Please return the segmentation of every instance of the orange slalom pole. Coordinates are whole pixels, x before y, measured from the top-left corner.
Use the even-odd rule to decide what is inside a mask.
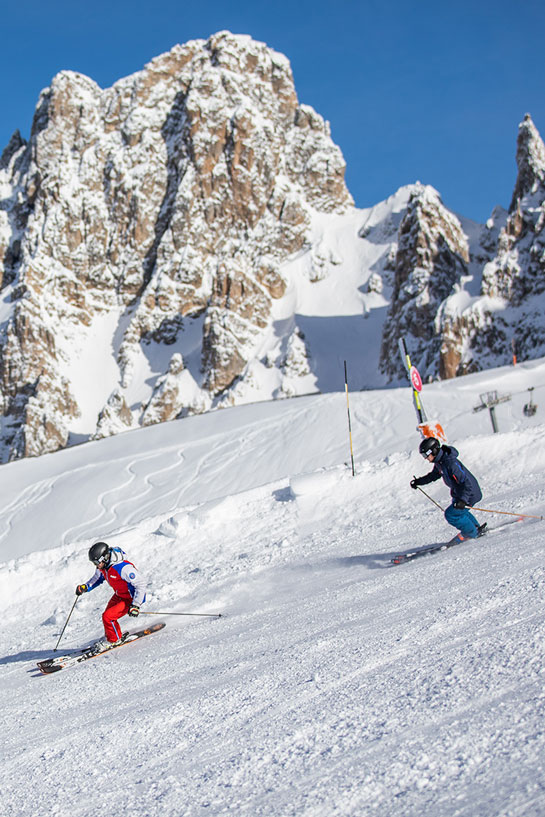
[[[509,512],[497,510],[485,509],[477,507],[466,506],[471,510],[508,515],[516,516],[520,518],[531,518],[541,520],[545,518],[542,516],[525,514],[521,513]]]

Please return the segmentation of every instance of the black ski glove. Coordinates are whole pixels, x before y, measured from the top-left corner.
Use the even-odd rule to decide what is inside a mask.
[[[81,584],[76,587],[76,588],[75,592],[77,596],[79,596],[84,593],[87,592],[87,585],[85,584]]]
[[[138,616],[140,612],[140,608],[136,605],[132,605],[129,609],[128,614],[132,617],[136,617]]]
[[[418,487],[420,483],[420,480],[417,478],[413,478],[410,483],[410,487],[416,490]]]
[[[459,509],[465,509],[467,505],[466,501],[460,500],[456,500],[453,504],[454,508]]]

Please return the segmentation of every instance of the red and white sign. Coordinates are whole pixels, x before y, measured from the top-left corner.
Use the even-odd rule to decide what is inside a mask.
[[[410,380],[415,391],[421,392],[423,386],[421,376],[415,366],[411,366],[409,373]]]

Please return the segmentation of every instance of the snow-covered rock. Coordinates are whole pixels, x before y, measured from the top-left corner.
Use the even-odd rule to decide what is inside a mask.
[[[486,225],[476,225],[447,210],[434,188],[417,183],[403,188],[372,208],[357,210],[344,182],[344,159],[321,115],[297,99],[288,58],[249,37],[223,32],[178,46],[152,60],[144,69],[104,90],[82,74],[63,70],[40,95],[28,143],[16,130],[0,159],[0,461],[50,452],[69,444],[216,408],[343,388],[342,363],[347,360],[353,388],[374,388],[406,378],[396,343],[402,334],[424,378],[446,378],[509,361],[514,342],[520,359],[545,354],[544,286],[545,148],[529,115],[520,126],[517,151],[518,177],[509,213],[496,207]]]
[[[530,116],[526,115],[519,127],[517,154],[518,175],[509,212],[506,218],[500,213],[498,236],[494,257],[484,267],[482,275],[482,301],[474,306],[484,313],[479,332],[474,339],[474,354],[480,356],[485,367],[492,360],[507,362],[513,351],[522,359],[530,359],[545,354],[545,146]]]
[[[509,212],[497,207],[486,225],[479,228],[463,219],[459,220],[440,205],[415,207],[418,197],[411,204],[401,227],[396,262],[396,281],[384,333],[381,368],[393,378],[402,372],[399,359],[395,354],[395,339],[405,334],[412,359],[428,377],[446,378],[509,362],[514,351],[520,359],[530,359],[545,354],[545,147],[530,116],[526,115],[519,127],[517,150],[518,175]]]
[[[99,414],[96,430],[91,439],[101,439],[130,429],[136,427],[132,413],[126,403],[122,392],[117,388],[110,396],[106,404]]]
[[[445,376],[452,376],[452,365],[441,353],[441,327],[436,324],[441,304],[448,298],[467,271],[469,256],[467,239],[457,218],[444,207],[437,192],[432,187],[419,185],[412,195],[405,215],[399,229],[399,238],[395,266],[395,281],[388,316],[385,326],[381,358],[381,368],[393,377],[403,375],[403,362],[398,352],[398,339],[403,336],[411,349],[411,357],[420,368],[422,375],[436,375],[442,366]]]
[[[288,60],[261,43],[223,31],[205,40],[192,41],[156,58],[141,71],[102,91],[90,78],[66,70],[57,75],[40,96],[28,145],[15,133],[0,160],[0,244],[3,285],[13,284],[1,331],[0,380],[6,456],[37,454],[65,445],[80,397],[63,377],[61,361],[70,362],[78,352],[72,337],[77,327],[89,326],[96,314],[111,312],[120,316],[111,349],[119,368],[118,398],[130,405],[140,404],[140,421],[148,423],[164,417],[158,409],[153,378],[165,376],[164,349],[195,333],[195,322],[203,334],[198,343],[192,336],[189,369],[202,394],[199,403],[205,408],[214,396],[226,391],[242,373],[271,321],[271,305],[287,287],[279,267],[291,255],[310,245],[312,212],[344,213],[353,203],[344,183],[344,161],[322,118],[308,106],[298,103]],[[111,402],[100,422],[111,431]],[[111,383],[101,387],[107,404]]]

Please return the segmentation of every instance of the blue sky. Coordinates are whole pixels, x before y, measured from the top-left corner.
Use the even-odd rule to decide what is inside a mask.
[[[1,0],[2,44],[0,51],[0,152],[16,128],[27,138],[39,93],[58,71],[68,68],[89,75],[103,88],[142,68],[150,59],[178,44],[225,29],[250,35],[289,56],[299,100],[312,106],[331,123],[333,140],[342,148],[347,164],[346,181],[358,207],[372,206],[403,185],[417,180],[434,185],[449,208],[476,221],[486,221],[496,203],[508,207],[516,176],[515,151],[518,125],[527,111],[545,138],[545,82],[543,36],[545,29],[545,3],[541,0],[481,0],[449,2],[442,0],[336,0],[278,0],[267,5],[257,0],[192,0],[93,0],[24,0],[18,3]]]

